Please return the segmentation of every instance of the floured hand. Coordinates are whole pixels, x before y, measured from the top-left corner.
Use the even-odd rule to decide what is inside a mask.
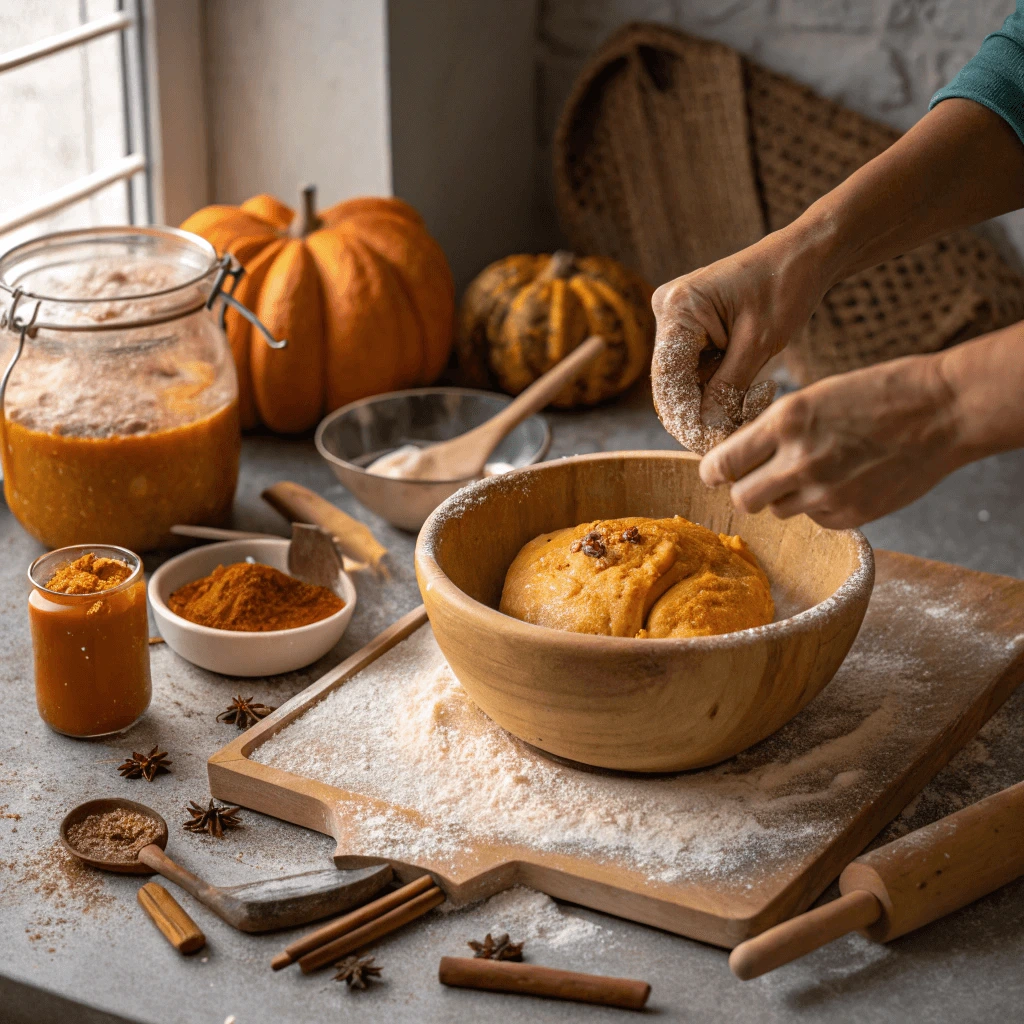
[[[656,290],[652,303],[658,325],[652,371],[653,394],[657,412],[666,429],[684,446],[703,455],[769,406],[775,391],[774,382],[753,383],[764,365],[802,329],[822,297],[827,282],[814,252],[794,230],[784,229],[729,257],[664,284]]]
[[[774,381],[763,381],[746,391],[715,376],[714,372],[722,360],[722,353],[710,345],[706,333],[701,334],[677,324],[666,324],[663,331],[660,320],[652,367],[652,383],[655,408],[666,430],[690,451],[704,455],[742,425],[766,409],[773,399],[776,390]]]

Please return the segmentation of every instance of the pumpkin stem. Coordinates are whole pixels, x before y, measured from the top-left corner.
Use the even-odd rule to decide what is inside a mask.
[[[323,223],[316,212],[316,186],[311,184],[303,187],[299,210],[294,217],[289,230],[289,236],[296,238],[304,238],[311,233],[321,227]]]
[[[538,280],[544,280],[565,279],[571,276],[575,270],[575,254],[567,250],[558,250],[551,256],[548,264],[538,277]]]

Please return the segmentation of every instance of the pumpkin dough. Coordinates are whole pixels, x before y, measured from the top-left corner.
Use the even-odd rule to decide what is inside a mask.
[[[774,610],[769,581],[741,537],[718,534],[678,516],[664,519],[636,517],[596,521],[542,535],[524,545],[507,571],[500,606],[501,612],[538,625],[580,633],[641,638],[682,638],[720,634],[767,624],[773,620]]]

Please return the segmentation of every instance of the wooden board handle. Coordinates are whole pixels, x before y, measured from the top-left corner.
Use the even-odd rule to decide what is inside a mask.
[[[183,954],[192,953],[202,948],[206,942],[204,934],[187,913],[164,887],[153,881],[142,886],[137,893],[137,900],[170,944]]]
[[[877,899],[868,892],[857,891],[772,927],[759,935],[736,946],[729,958],[729,966],[735,976],[742,980],[750,980],[803,956],[850,932],[866,927],[881,917],[882,909]]]
[[[262,498],[290,522],[297,522],[317,525],[328,531],[334,538],[342,554],[355,561],[370,565],[375,571],[386,577],[388,573],[383,560],[389,551],[376,538],[367,526],[352,517],[316,493],[294,482],[284,481],[273,485],[262,492]]]
[[[439,982],[449,986],[532,995],[638,1010],[644,1008],[651,991],[649,983],[631,979],[592,975],[549,968],[533,964],[470,958],[442,957],[439,968]]]

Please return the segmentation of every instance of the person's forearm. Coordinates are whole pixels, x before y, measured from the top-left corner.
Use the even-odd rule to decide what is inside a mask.
[[[913,248],[940,234],[965,227],[1024,206],[1024,147],[1008,124],[996,114],[971,100],[951,99],[939,104],[898,141],[817,202],[783,232],[796,239],[798,246],[821,264],[825,287]]]
[[[992,454],[1024,447],[1024,321],[933,355],[940,378],[950,392],[954,422],[954,456],[956,463],[961,465]]]

